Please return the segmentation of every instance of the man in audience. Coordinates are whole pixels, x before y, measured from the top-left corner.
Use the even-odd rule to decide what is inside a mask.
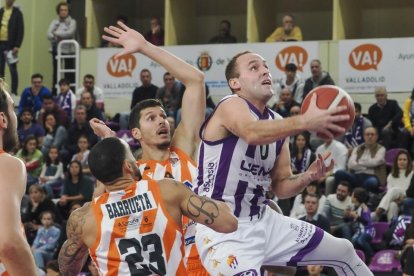
[[[385,87],[377,87],[375,90],[376,103],[371,105],[368,111],[368,117],[371,121],[373,125],[378,130],[380,143],[387,149],[394,147],[398,147],[398,144],[392,142],[397,139],[399,132],[399,127],[402,126],[402,110],[398,104],[397,100],[391,100],[387,98],[387,92]]]
[[[181,102],[183,86],[180,82],[176,81],[174,76],[170,72],[166,72],[163,77],[164,85],[157,90],[156,97],[158,99],[161,101],[167,113],[167,115],[176,118],[176,113],[181,106]]]
[[[13,5],[15,0],[5,0],[5,6],[0,9],[0,20],[1,24],[0,35],[0,77],[4,79],[5,64],[7,63],[9,67],[12,82],[11,85],[11,93],[17,95],[18,87],[18,82],[17,59],[18,53],[22,43],[24,34],[24,25],[23,14],[19,8]]]
[[[290,89],[286,87],[285,89],[284,87],[280,93],[279,101],[274,105],[273,110],[274,110],[280,115],[285,118],[289,117],[290,115],[290,109],[294,106],[300,106],[300,104],[293,99],[291,90]]]
[[[350,195],[350,187],[349,183],[345,182],[340,182],[336,189],[336,193],[328,195],[326,199],[322,214],[327,218],[330,224],[330,232],[335,236],[345,238],[350,240],[352,234],[349,226],[344,220],[345,211],[351,209],[352,205],[352,201]]]
[[[354,148],[348,161],[348,171],[342,170],[338,170],[335,174],[335,183],[339,183],[342,181],[347,181],[351,184],[352,188],[362,187],[371,192],[377,192],[380,185],[385,185],[386,178],[385,155],[385,148],[381,145],[377,143],[378,137],[378,131],[373,127],[365,128],[364,137],[365,142],[357,147]]]
[[[150,31],[146,33],[145,38],[147,41],[157,46],[163,46],[164,44],[164,30],[161,25],[161,20],[156,17],[152,17],[150,21]]]
[[[329,222],[326,217],[325,217],[317,212],[319,207],[319,199],[317,195],[311,193],[306,195],[304,199],[304,203],[306,214],[305,216],[298,218],[301,220],[305,221],[314,225],[320,228],[329,233],[330,233],[330,226]]]
[[[322,70],[322,65],[320,61],[321,60],[316,59],[312,60],[310,64],[312,76],[307,79],[306,79],[303,92],[303,100],[311,90],[319,86],[324,85],[333,85],[335,84],[328,72]]]
[[[334,173],[339,170],[346,170],[347,163],[348,157],[348,150],[344,144],[332,138],[327,138],[329,139],[325,139],[324,143],[317,148],[315,152],[316,156],[325,152],[331,152],[331,157],[335,161],[333,170],[327,173],[324,178],[322,178],[317,182],[321,183],[325,182],[325,194],[328,195],[335,192],[335,186]]]
[[[40,148],[43,144],[43,140],[45,135],[45,131],[43,127],[42,126],[38,124],[33,122],[33,113],[31,109],[29,108],[25,108],[21,113],[19,116],[20,122],[21,120],[21,125],[18,130],[18,136],[20,145],[23,145],[23,143],[27,136],[32,135],[34,135],[37,139],[38,145]]]
[[[266,42],[292,41],[303,41],[301,29],[297,26],[295,26],[295,23],[293,15],[288,14],[290,15],[285,15],[282,20],[282,27],[277,27],[275,31],[268,37],[266,38]]]
[[[63,79],[59,80],[59,87],[58,94],[56,98],[56,101],[57,105],[65,111],[69,119],[72,121],[72,120],[74,116],[74,112],[76,105],[76,99],[75,95],[71,89],[70,86],[70,81],[66,79]]]
[[[37,123],[43,126],[44,116],[47,113],[53,113],[57,121],[57,125],[61,125],[65,127],[66,128],[70,127],[69,126],[70,121],[65,111],[58,106],[54,100],[52,95],[44,95],[43,100],[42,107],[39,112],[38,115]]]
[[[85,106],[87,110],[87,121],[88,121],[93,118],[97,118],[100,120],[104,120],[104,115],[103,115],[101,110],[97,108],[95,100],[93,95],[92,92],[88,91],[83,91],[81,95],[81,97],[80,104]]]
[[[138,103],[144,100],[149,99],[154,99],[156,96],[156,92],[157,94],[158,87],[153,84],[152,83],[152,77],[151,72],[147,69],[142,69],[140,73],[140,80],[142,84],[142,85],[134,89],[130,109],[132,110],[133,107]]]
[[[220,23],[220,26],[218,35],[215,36],[210,39],[209,43],[216,44],[233,43],[237,43],[237,38],[231,35],[231,25],[230,21],[226,20],[222,20]]]
[[[104,94],[102,89],[96,86],[95,85],[95,77],[91,74],[85,74],[83,78],[83,86],[77,89],[76,91],[76,95],[77,103],[81,102],[80,101],[81,95],[83,91],[88,91],[92,93],[95,98],[95,100],[97,107],[103,111],[104,111]]]
[[[97,142],[97,138],[89,124],[87,120],[87,112],[86,107],[82,105],[78,105],[75,110],[75,118],[73,122],[68,130],[68,137],[67,144],[64,146],[66,150],[62,157],[66,161],[70,160],[71,157],[77,152],[78,148],[78,140],[81,135],[85,135],[87,137],[91,147]]]
[[[51,95],[50,91],[47,87],[43,86],[43,75],[36,73],[31,76],[31,86],[24,89],[21,95],[18,110],[18,115],[22,112],[24,108],[31,108],[34,115],[41,109],[42,105],[43,97],[46,95]]]

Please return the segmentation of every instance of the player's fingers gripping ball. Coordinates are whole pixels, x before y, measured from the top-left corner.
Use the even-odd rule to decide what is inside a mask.
[[[352,126],[355,116],[355,110],[354,103],[350,95],[346,91],[339,87],[332,85],[323,85],[318,87],[317,87],[310,91],[303,101],[301,109],[301,114],[306,112],[310,104],[312,96],[316,93],[317,95],[317,107],[321,109],[329,109],[334,108],[338,106],[346,106],[347,108],[343,111],[337,114],[349,115],[349,118],[350,119],[334,123],[348,130]],[[325,134],[321,133],[317,133],[317,136],[321,138],[327,138]],[[333,132],[334,138],[343,134],[334,132]]]

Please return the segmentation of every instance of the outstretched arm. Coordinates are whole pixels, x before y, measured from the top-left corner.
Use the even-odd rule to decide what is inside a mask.
[[[9,275],[37,275],[34,259],[31,253],[30,248],[24,236],[21,226],[20,209],[20,205],[26,185],[26,176],[24,164],[16,158],[8,156],[3,154],[0,159],[0,168],[1,172],[0,183],[0,221],[3,223],[0,223],[0,259],[6,268]]]
[[[182,183],[169,179],[160,180],[159,182],[160,189],[164,199],[167,203],[170,212],[176,212],[178,205],[180,209],[180,215],[184,215],[195,221],[195,222],[203,224],[218,232],[229,233],[237,230],[238,222],[236,218],[227,204],[223,202],[204,197],[198,196]]]
[[[83,228],[86,221],[85,217],[88,206],[89,205],[85,205],[78,209],[71,214],[67,223],[67,241],[63,245],[59,253],[58,262],[61,275],[76,275],[80,272],[82,268],[85,263],[88,256],[88,248],[84,243],[82,239]]]
[[[272,189],[279,199],[289,198],[298,194],[311,182],[319,179],[324,176],[325,176],[326,172],[332,170],[334,163],[333,159],[327,168],[324,161],[332,154],[328,153],[318,156],[316,160],[311,164],[306,172],[301,174],[293,175],[291,169],[291,164],[289,148],[289,140],[286,139],[279,157],[277,160],[272,173]]]
[[[185,85],[186,89],[184,95],[182,105],[182,120],[180,124],[176,129],[175,136],[172,142],[174,146],[179,147],[191,156],[194,156],[199,142],[198,132],[204,119],[205,113],[205,97],[204,74],[195,67],[190,65],[181,59],[161,48],[147,42],[141,34],[118,21],[119,27],[111,26],[103,30],[112,37],[104,35],[103,39],[116,44],[122,45],[124,48],[117,56],[138,52],[145,55],[161,65],[175,77],[181,81]]]

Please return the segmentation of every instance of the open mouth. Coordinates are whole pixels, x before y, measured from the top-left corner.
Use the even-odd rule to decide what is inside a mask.
[[[272,83],[271,80],[264,80],[262,83],[262,85],[270,85],[271,87]]]
[[[168,135],[168,130],[165,128],[163,128],[158,131],[158,135]]]

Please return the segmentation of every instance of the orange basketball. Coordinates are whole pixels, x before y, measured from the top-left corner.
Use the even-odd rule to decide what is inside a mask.
[[[312,97],[316,92],[317,96],[317,106],[321,109],[328,109],[333,108],[337,106],[347,106],[347,109],[337,114],[348,114],[350,118],[347,120],[336,123],[347,130],[352,126],[354,120],[355,114],[355,110],[354,103],[350,95],[345,91],[339,87],[332,85],[324,85],[315,88],[310,91],[303,101],[301,108],[301,114],[305,113],[308,108]],[[317,133],[317,136],[321,138],[327,138],[323,133]],[[336,138],[343,134],[337,133],[333,133]]]

